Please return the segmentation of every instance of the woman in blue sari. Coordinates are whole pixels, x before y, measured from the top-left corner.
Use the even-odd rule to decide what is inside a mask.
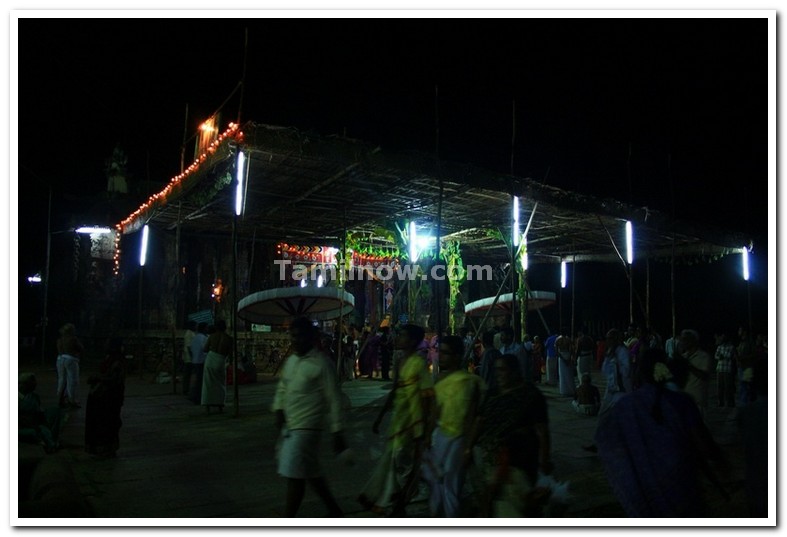
[[[720,458],[720,452],[703,422],[698,409],[689,395],[666,388],[673,376],[666,364],[666,354],[661,349],[648,349],[641,355],[638,372],[640,387],[634,391],[623,395],[600,422],[595,437],[598,453],[615,495],[629,517],[699,517],[705,515],[705,504],[701,494],[700,477],[701,471],[718,486],[715,476],[708,465],[708,460]]]

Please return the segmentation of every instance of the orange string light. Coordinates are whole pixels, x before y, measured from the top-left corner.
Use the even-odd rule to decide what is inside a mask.
[[[207,160],[208,155],[204,152],[183,172],[171,178],[166,187],[161,191],[150,196],[147,201],[141,204],[140,207],[115,226],[117,231],[115,238],[114,274],[118,276],[120,267],[120,247],[119,249],[120,238],[124,229],[132,223],[146,211],[152,207],[153,203],[163,198],[165,199],[174,187],[178,185],[190,175],[194,173],[201,166],[199,165]],[[230,138],[238,142],[242,142],[243,138],[243,132],[239,130],[239,125],[231,122],[228,127],[209,147],[207,151],[213,154],[224,140]]]

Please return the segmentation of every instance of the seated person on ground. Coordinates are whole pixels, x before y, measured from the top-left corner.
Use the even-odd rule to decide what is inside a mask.
[[[600,406],[600,393],[597,387],[592,384],[590,375],[586,373],[582,377],[582,383],[576,388],[575,395],[572,405],[577,413],[590,416],[597,416]]]

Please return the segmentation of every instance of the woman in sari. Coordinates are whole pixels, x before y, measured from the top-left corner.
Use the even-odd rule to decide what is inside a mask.
[[[227,360],[231,356],[233,347],[233,340],[226,332],[226,323],[222,320],[217,320],[215,326],[215,331],[208,337],[204,349],[207,353],[204,366],[201,404],[206,407],[206,412],[210,413],[210,406],[216,406],[222,413],[225,402],[226,394],[226,376]]]
[[[109,345],[107,355],[100,367],[99,374],[89,377],[88,382],[90,389],[86,405],[85,426],[85,449],[88,453],[113,457],[119,448],[119,430],[122,425],[120,414],[124,400],[125,382],[125,360],[121,338],[111,338]]]
[[[517,357],[509,353],[496,358],[495,368],[499,392],[486,400],[482,407],[465,454],[467,462],[472,457],[481,475],[483,496],[480,500],[480,516],[511,517],[538,516],[542,507],[541,490],[536,488],[538,473],[550,474],[552,470],[550,439],[546,399],[534,384],[523,380]]]
[[[721,459],[721,453],[704,425],[697,406],[689,395],[669,389],[666,385],[674,377],[666,364],[666,354],[661,349],[647,349],[640,357],[638,371],[640,388],[621,397],[599,424],[595,437],[599,456],[614,493],[629,517],[696,517],[705,515],[705,504],[701,495],[700,471],[719,486],[708,463],[708,459]],[[721,494],[727,494],[719,487]]]

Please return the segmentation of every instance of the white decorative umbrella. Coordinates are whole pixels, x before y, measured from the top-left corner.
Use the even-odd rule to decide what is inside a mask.
[[[290,321],[300,316],[305,316],[313,320],[324,320],[333,319],[351,312],[354,307],[354,295],[338,288],[324,287],[287,287],[266,290],[252,293],[238,302],[238,316],[242,319],[257,324],[282,324]]]
[[[540,291],[530,291],[528,297],[527,303],[528,311],[539,309],[554,304],[556,300],[556,295],[554,292]],[[465,305],[465,314],[472,316],[484,316],[494,303],[495,297],[493,296],[471,302]],[[512,311],[512,293],[506,293],[500,295],[494,309],[488,314],[491,317],[510,315]]]

